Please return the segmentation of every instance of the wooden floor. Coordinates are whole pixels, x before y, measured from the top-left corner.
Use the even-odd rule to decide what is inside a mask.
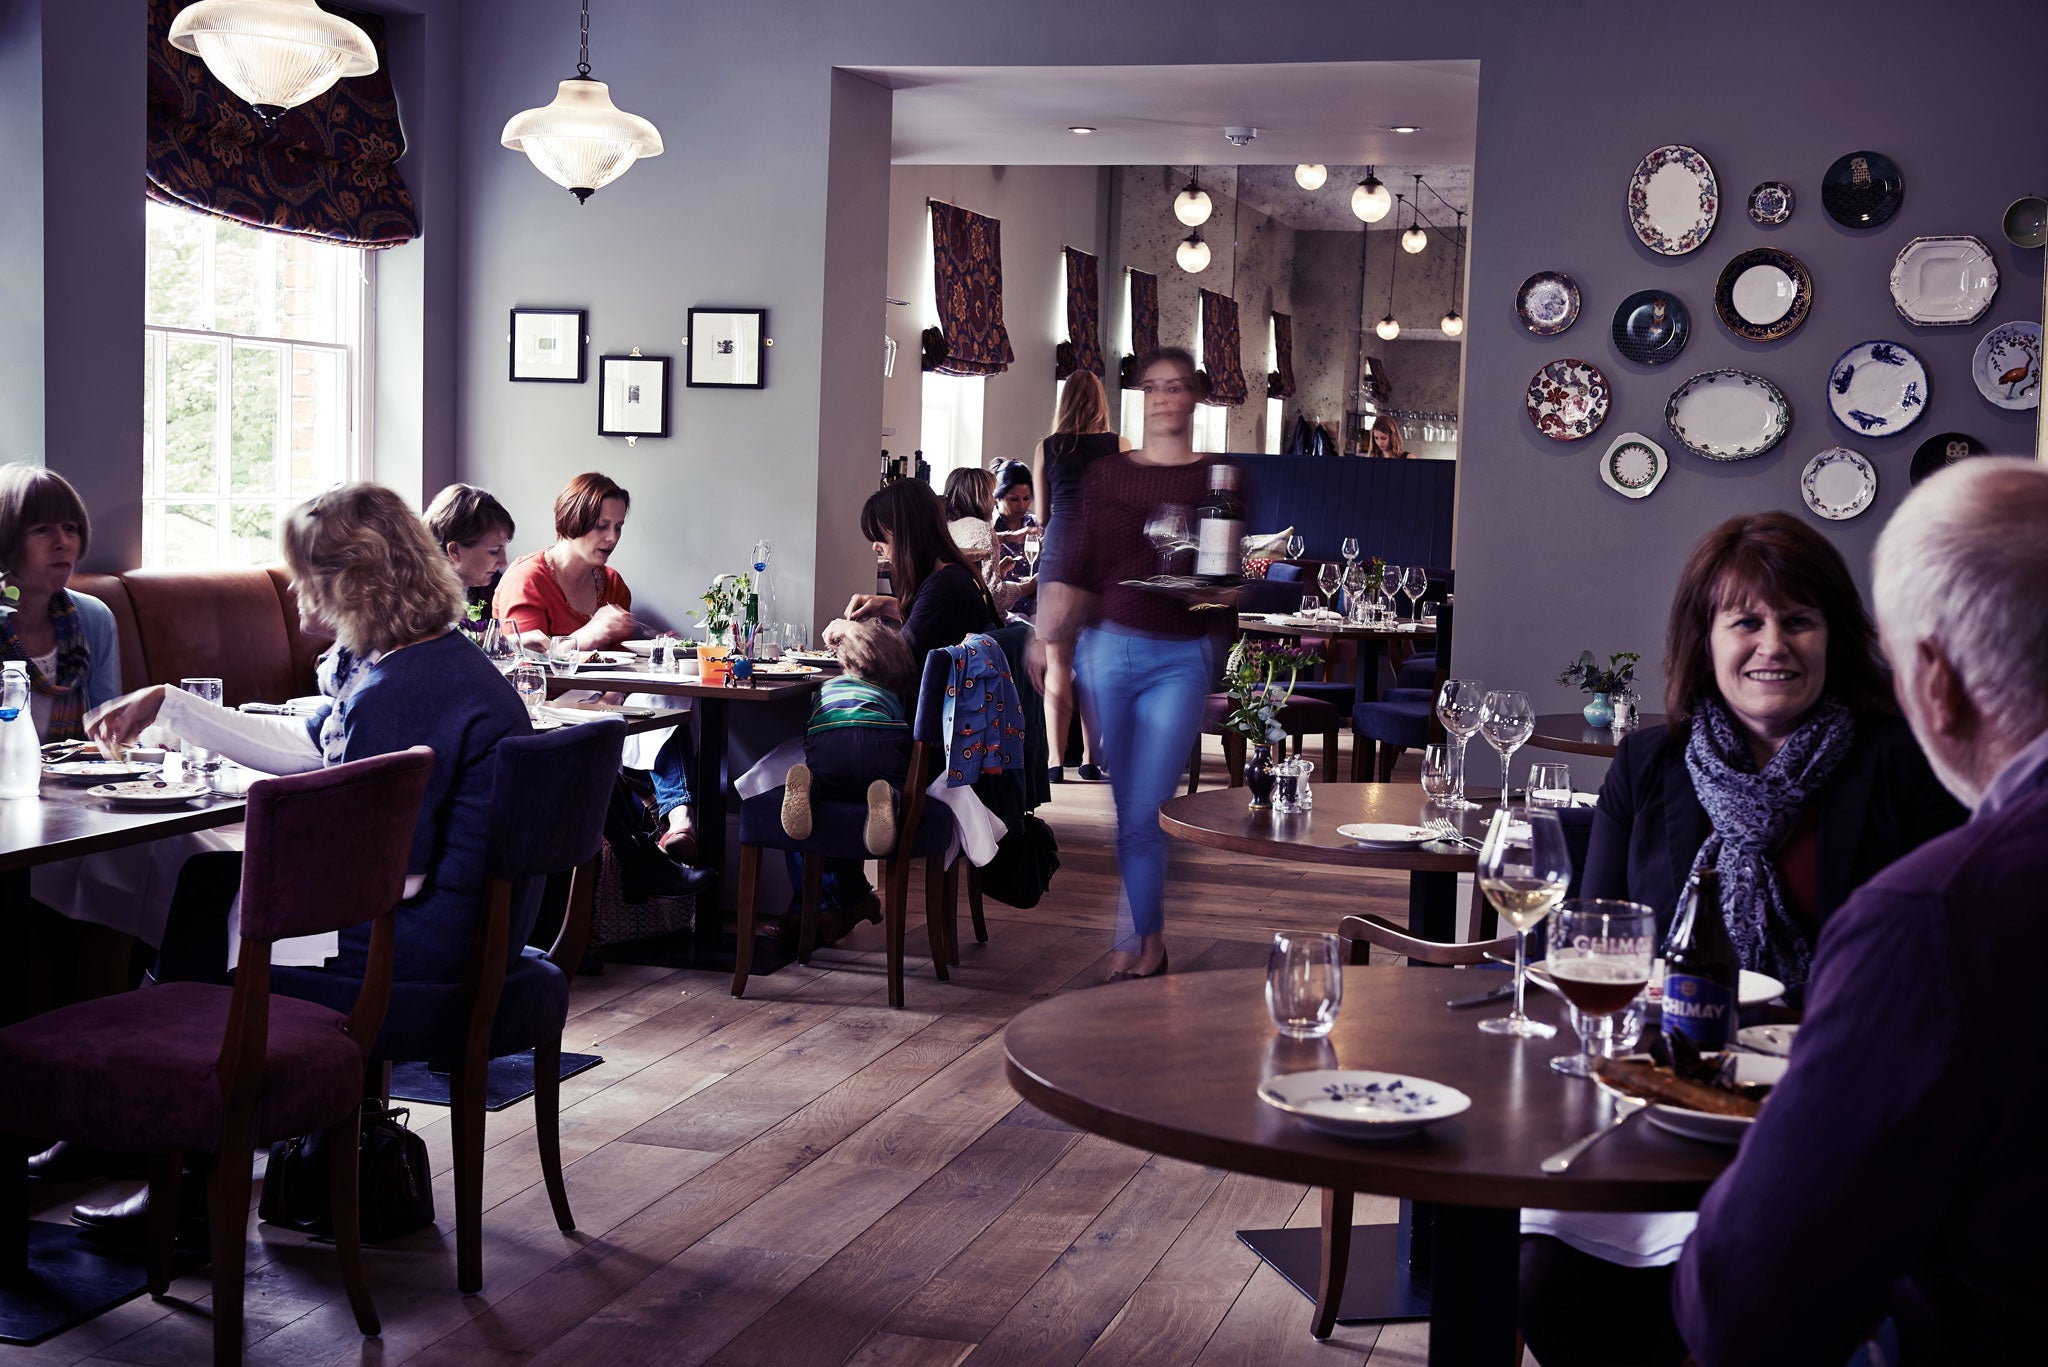
[[[1427,1325],[1341,1327],[1330,1345],[1309,1339],[1309,1304],[1233,1238],[1237,1227],[1316,1222],[1315,1192],[1159,1158],[1075,1131],[1019,1102],[1002,1077],[1001,1029],[1030,1002],[1101,981],[1116,898],[1108,786],[1070,783],[1042,811],[1060,837],[1062,865],[1049,898],[1028,913],[989,903],[990,943],[967,943],[949,984],[912,958],[907,1011],[886,1008],[879,931],[867,926],[803,966],[756,978],[740,1002],[720,975],[617,966],[575,985],[565,1049],[602,1053],[605,1063],[564,1083],[562,1140],[577,1233],[557,1231],[542,1187],[526,1103],[488,1118],[483,1295],[456,1294],[446,1111],[415,1106],[413,1120],[435,1153],[439,1225],[366,1254],[385,1332],[369,1341],[356,1334],[330,1248],[253,1222],[247,1290],[248,1358],[253,1363],[820,1364],[1245,1364],[1421,1363]],[[1405,878],[1240,860],[1175,843],[1168,927],[1176,971],[1263,965],[1272,928],[1331,928],[1342,913],[1370,909],[1405,918]],[[210,1333],[207,1281],[187,1276],[164,1304],[142,1297],[37,1348],[7,1350],[8,1367],[81,1361],[179,1365],[206,1360]],[[94,1188],[34,1190],[48,1219]],[[1394,1203],[1361,1197],[1360,1222],[1391,1221]],[[1212,739],[1209,781],[1221,782]]]

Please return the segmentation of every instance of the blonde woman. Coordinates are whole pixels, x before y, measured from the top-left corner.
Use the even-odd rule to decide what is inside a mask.
[[[1072,535],[1078,513],[1082,478],[1088,467],[1101,457],[1132,449],[1129,441],[1110,430],[1108,404],[1102,383],[1093,373],[1082,371],[1066,380],[1057,408],[1052,432],[1034,448],[1031,476],[1039,520],[1045,527],[1039,571],[1040,581],[1051,581],[1061,561],[1063,535]],[[1048,742],[1055,761],[1062,758],[1075,709],[1072,642],[1048,643],[1043,699]],[[1101,741],[1084,717],[1085,761],[1078,772],[1083,779],[1099,780],[1108,776],[1101,765]],[[1055,783],[1063,779],[1063,767],[1056,762],[1048,772]]]

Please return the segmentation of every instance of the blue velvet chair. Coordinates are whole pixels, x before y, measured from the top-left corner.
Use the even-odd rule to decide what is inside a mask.
[[[1439,607],[1436,665],[1430,689],[1393,689],[1384,699],[1356,704],[1352,713],[1353,748],[1352,781],[1366,781],[1369,755],[1377,755],[1375,778],[1381,782],[1389,781],[1401,751],[1420,748],[1442,735],[1434,714],[1434,698],[1448,672],[1452,648],[1454,608],[1448,602]]]
[[[575,1229],[561,1170],[559,1139],[560,1055],[572,977],[586,946],[607,808],[621,759],[626,723],[614,717],[501,740],[493,750],[494,774],[486,867],[488,881],[474,925],[462,929],[473,938],[469,969],[462,983],[396,981],[382,1031],[372,1050],[373,1063],[424,1062],[449,1073],[456,1210],[458,1288],[466,1294],[482,1290],[481,1218],[487,1070],[490,1059],[533,1051],[535,1128],[543,1176],[559,1228]],[[280,969],[273,975],[279,992],[327,1004],[353,995],[356,980],[320,970]],[[529,946],[548,876],[569,873],[569,903],[555,941],[546,953]]]

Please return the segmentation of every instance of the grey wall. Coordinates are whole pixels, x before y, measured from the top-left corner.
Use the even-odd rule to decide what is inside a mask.
[[[499,487],[527,527],[542,525],[546,498],[568,472],[601,463],[643,494],[620,563],[644,598],[680,603],[764,531],[804,551],[787,576],[859,560],[850,509],[809,495],[841,466],[849,493],[871,478],[874,420],[822,412],[826,353],[871,357],[884,306],[828,308],[828,175],[887,177],[886,137],[842,137],[831,128],[833,65],[1266,62],[1475,58],[1481,61],[1460,499],[1461,668],[1533,689],[1544,708],[1571,701],[1546,680],[1579,648],[1656,650],[1673,575],[1690,541],[1727,514],[1798,504],[1794,483],[1806,457],[1846,438],[1824,414],[1822,379],[1840,349],[1869,336],[1912,342],[1933,367],[1932,411],[1912,436],[1865,444],[1885,480],[1876,512],[1828,531],[1859,568],[1885,512],[1896,505],[1918,436],[1959,427],[2003,449],[2031,449],[2032,421],[1984,405],[1965,375],[1977,329],[1921,331],[1899,321],[1884,289],[1892,254],[1915,233],[1974,232],[1993,244],[2006,280],[1994,319],[2040,315],[2040,258],[2022,259],[1997,237],[1999,214],[2048,157],[2037,65],[2048,40],[2048,8],[1971,4],[1998,42],[1916,47],[1904,83],[1898,34],[1920,31],[1928,11],[1914,0],[1798,7],[1748,0],[1672,11],[1602,0],[1533,7],[1517,3],[1271,4],[1252,28],[1226,0],[984,6],[905,0],[831,6],[614,0],[595,15],[594,62],[622,106],[656,119],[671,149],[580,208],[494,141],[504,116],[548,97],[574,41],[557,3],[505,0],[468,34],[463,61],[461,439],[464,474]],[[520,301],[589,304],[601,345],[673,347],[687,305],[709,301],[767,304],[777,344],[765,393],[679,394],[678,439],[628,453],[595,439],[590,395],[503,383],[504,309]],[[1764,458],[1724,467],[1683,454],[1655,497],[1628,504],[1598,484],[1593,462],[1608,438],[1631,427],[1657,434],[1665,396],[1686,373],[1740,362],[1783,384],[1798,412],[1789,441]],[[1729,207],[1704,250],[1673,262],[1638,247],[1622,215],[1627,176],[1648,148],[1673,139],[1699,146],[1717,166]],[[1730,255],[1764,241],[1801,253],[1817,277],[1818,305],[1802,332],[1771,348],[1736,343],[1711,320],[1711,283]],[[1608,369],[1618,400],[1601,438],[1563,447],[1537,437],[1522,414],[1522,388],[1541,363],[1572,354]],[[1902,164],[1910,186],[1902,215],[1870,236],[1835,228],[1818,209],[1818,180],[1830,159],[1861,146],[1886,151]],[[1603,324],[1622,295],[1658,283],[1693,307],[1696,340],[1671,373],[1638,371],[1614,355]],[[1587,292],[1586,316],[1571,334],[1528,338],[1510,312],[1519,280],[1539,268],[1570,271]],[[1741,197],[1762,178],[1787,179],[1802,200],[1791,224],[1767,235],[1741,217]],[[857,585],[818,580],[820,605]],[[1991,119],[1983,91],[2012,92]]]

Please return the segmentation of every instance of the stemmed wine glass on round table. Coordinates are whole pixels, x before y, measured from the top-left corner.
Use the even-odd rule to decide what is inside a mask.
[[[1510,783],[1509,776],[1512,756],[1533,734],[1535,716],[1530,698],[1521,690],[1496,690],[1486,694],[1480,716],[1480,731],[1501,757],[1502,771],[1502,806],[1508,805]]]
[[[1481,1032],[1545,1039],[1557,1033],[1554,1026],[1527,1017],[1525,1010],[1527,936],[1563,899],[1571,878],[1571,863],[1563,827],[1553,810],[1512,811],[1504,805],[1494,815],[1477,860],[1477,879],[1482,892],[1516,931],[1515,1006],[1508,1016],[1479,1022]]]
[[[1560,1073],[1583,1078],[1592,1076],[1591,1059],[1597,1055],[1609,1019],[1628,1009],[1647,985],[1656,945],[1656,929],[1653,909],[1639,903],[1604,899],[1575,899],[1561,904],[1550,932],[1546,966],[1554,983],[1572,1005],[1581,1036],[1580,1051],[1552,1059],[1549,1066]]]
[[[1360,558],[1361,549],[1359,541],[1354,537],[1347,537],[1342,540],[1340,550],[1343,558],[1347,565],[1356,561]]]
[[[1488,695],[1486,684],[1480,680],[1452,678],[1446,681],[1439,693],[1437,701],[1437,716],[1455,744],[1455,774],[1452,793],[1438,805],[1451,809],[1472,809],[1479,805],[1466,798],[1464,782],[1466,748],[1471,738],[1479,729],[1484,700]]]
[[[1404,574],[1401,585],[1402,591],[1411,602],[1411,616],[1419,621],[1419,601],[1426,591],[1428,583],[1426,567],[1418,564],[1408,567]]]
[[[1320,568],[1317,579],[1317,585],[1325,601],[1325,607],[1327,610],[1336,593],[1340,582],[1340,572],[1335,564],[1325,562]]]
[[[1297,532],[1290,535],[1285,546],[1289,560],[1299,562],[1305,553],[1306,545],[1306,540],[1303,534]]]

